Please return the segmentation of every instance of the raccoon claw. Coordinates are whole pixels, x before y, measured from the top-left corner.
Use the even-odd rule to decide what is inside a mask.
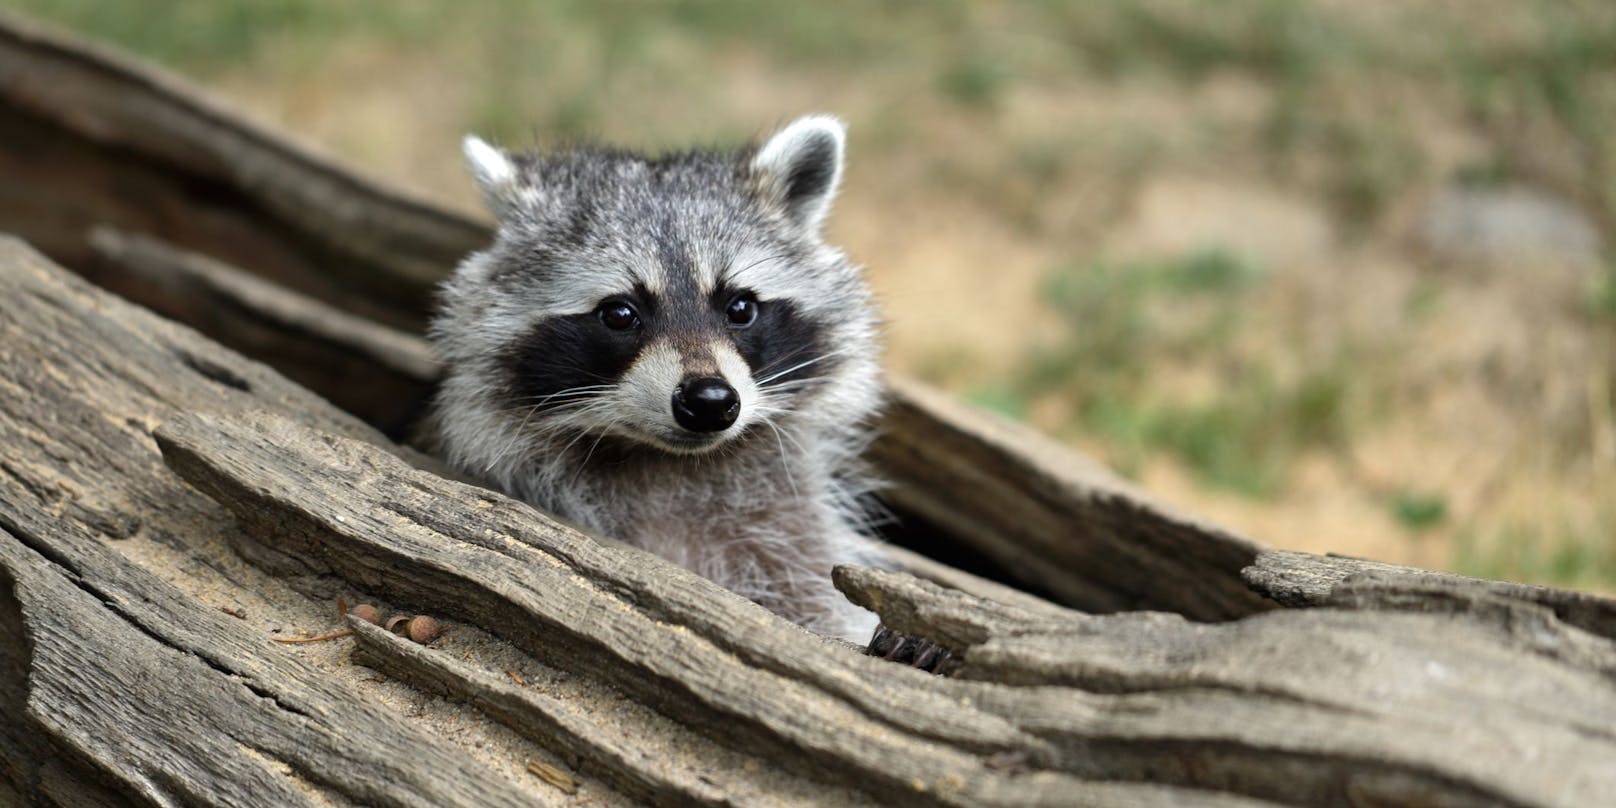
[[[880,623],[866,650],[866,654],[907,665],[935,674],[942,674],[952,667],[953,653],[943,646],[929,640],[901,634]]]

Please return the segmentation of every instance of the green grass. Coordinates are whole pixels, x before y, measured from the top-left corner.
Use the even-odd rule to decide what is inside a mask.
[[[1610,91],[1616,71],[1616,12],[1609,6],[1573,3],[1539,3],[1529,29],[1499,43],[1454,36],[1448,55],[1469,117],[1497,142],[1500,159],[1511,173],[1547,183],[1589,206],[1602,221],[1608,237],[1616,228],[1616,140],[1610,136],[1616,121],[1616,92]],[[1562,156],[1560,160],[1543,161],[1540,156],[1548,151]]]
[[[1004,62],[985,54],[973,54],[947,66],[939,79],[939,89],[941,93],[963,106],[973,108],[994,108],[1001,99],[1012,77]]]
[[[1052,272],[1045,287],[1045,299],[1060,317],[1069,338],[1034,356],[1031,364],[1035,382],[1052,384],[1067,376],[1072,366],[1091,366],[1110,371],[1142,370],[1143,349],[1154,343],[1167,342],[1186,349],[1227,334],[1237,313],[1232,303],[1256,281],[1260,273],[1254,266],[1226,250],[1213,248],[1161,262],[1096,263]],[[1181,336],[1166,336],[1153,320],[1153,304],[1164,299],[1184,301],[1195,298],[1211,304],[1209,308],[1181,313],[1183,320],[1174,328]]]
[[[1196,402],[1152,401],[1142,405],[1114,400],[1094,402],[1082,415],[1086,425],[1119,442],[1137,461],[1150,452],[1165,452],[1186,465],[1207,486],[1253,497],[1270,497],[1282,491],[1294,462],[1306,451],[1340,448],[1349,436],[1347,402],[1351,381],[1344,368],[1329,367],[1308,373],[1293,382],[1279,382],[1263,371],[1233,384],[1211,400]]]
[[[1394,494],[1390,499],[1389,506],[1396,521],[1411,532],[1421,532],[1435,527],[1447,520],[1447,501],[1441,494],[1409,490],[1402,490]]]
[[[290,39],[301,42],[313,50],[324,50],[371,26],[394,37],[425,35],[430,29],[420,13],[410,14],[406,4],[370,2],[327,3],[320,0],[256,0],[252,2],[106,2],[102,0],[5,0],[5,9],[18,11],[124,47],[143,56],[171,66],[206,72],[244,64],[269,43]]]
[[[1548,525],[1517,523],[1490,530],[1471,529],[1461,532],[1455,544],[1454,569],[1460,573],[1478,577],[1581,589],[1611,590],[1616,587],[1616,514],[1606,512],[1594,527],[1578,527],[1562,523]]]
[[[1607,254],[1604,269],[1600,276],[1594,281],[1588,297],[1588,308],[1595,317],[1616,324],[1616,250]]]
[[[981,386],[966,392],[964,397],[972,404],[1014,419],[1023,419],[1027,416],[1028,398],[1019,390],[1009,386],[994,385],[992,386]]]
[[[1006,414],[1026,413],[1032,402],[1050,396],[1066,404],[1073,427],[1104,436],[1117,450],[1116,462],[1126,471],[1157,451],[1175,457],[1210,486],[1259,498],[1280,492],[1295,460],[1307,451],[1342,448],[1350,441],[1355,364],[1348,355],[1284,375],[1268,367],[1221,361],[1232,340],[1245,325],[1241,317],[1263,273],[1233,253],[1214,248],[1159,262],[1099,263],[1052,273],[1045,297],[1062,322],[1059,338],[1035,351],[1009,382],[980,395],[978,400]],[[1216,394],[1188,401],[1158,388],[1153,380],[1168,368],[1185,361],[1221,363]]]

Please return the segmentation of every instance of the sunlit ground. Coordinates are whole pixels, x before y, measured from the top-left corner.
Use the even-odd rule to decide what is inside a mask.
[[[833,111],[851,124],[850,170],[831,230],[869,269],[889,315],[890,364],[1094,452],[1160,495],[1273,544],[1587,588],[1616,589],[1616,3],[1602,2],[1163,2],[866,4],[843,16],[820,4],[760,2],[630,3],[213,2],[121,3],[56,0],[0,1],[152,58],[374,175],[468,210],[474,203],[455,145],[467,129],[516,146],[598,136],[642,147],[735,143],[805,111]]]

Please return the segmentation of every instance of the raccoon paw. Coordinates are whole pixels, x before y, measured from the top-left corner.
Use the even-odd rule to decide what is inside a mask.
[[[953,653],[940,644],[922,638],[904,635],[879,623],[865,653],[937,674],[945,674],[954,667]]]

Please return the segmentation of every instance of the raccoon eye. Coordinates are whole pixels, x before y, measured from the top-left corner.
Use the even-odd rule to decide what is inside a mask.
[[[743,328],[749,326],[756,320],[759,310],[759,305],[755,298],[748,292],[733,299],[726,308],[726,316],[730,323],[734,326]]]
[[[619,301],[608,301],[603,303],[597,308],[596,312],[602,323],[612,330],[629,330],[639,327],[641,321],[636,311],[629,304]]]

